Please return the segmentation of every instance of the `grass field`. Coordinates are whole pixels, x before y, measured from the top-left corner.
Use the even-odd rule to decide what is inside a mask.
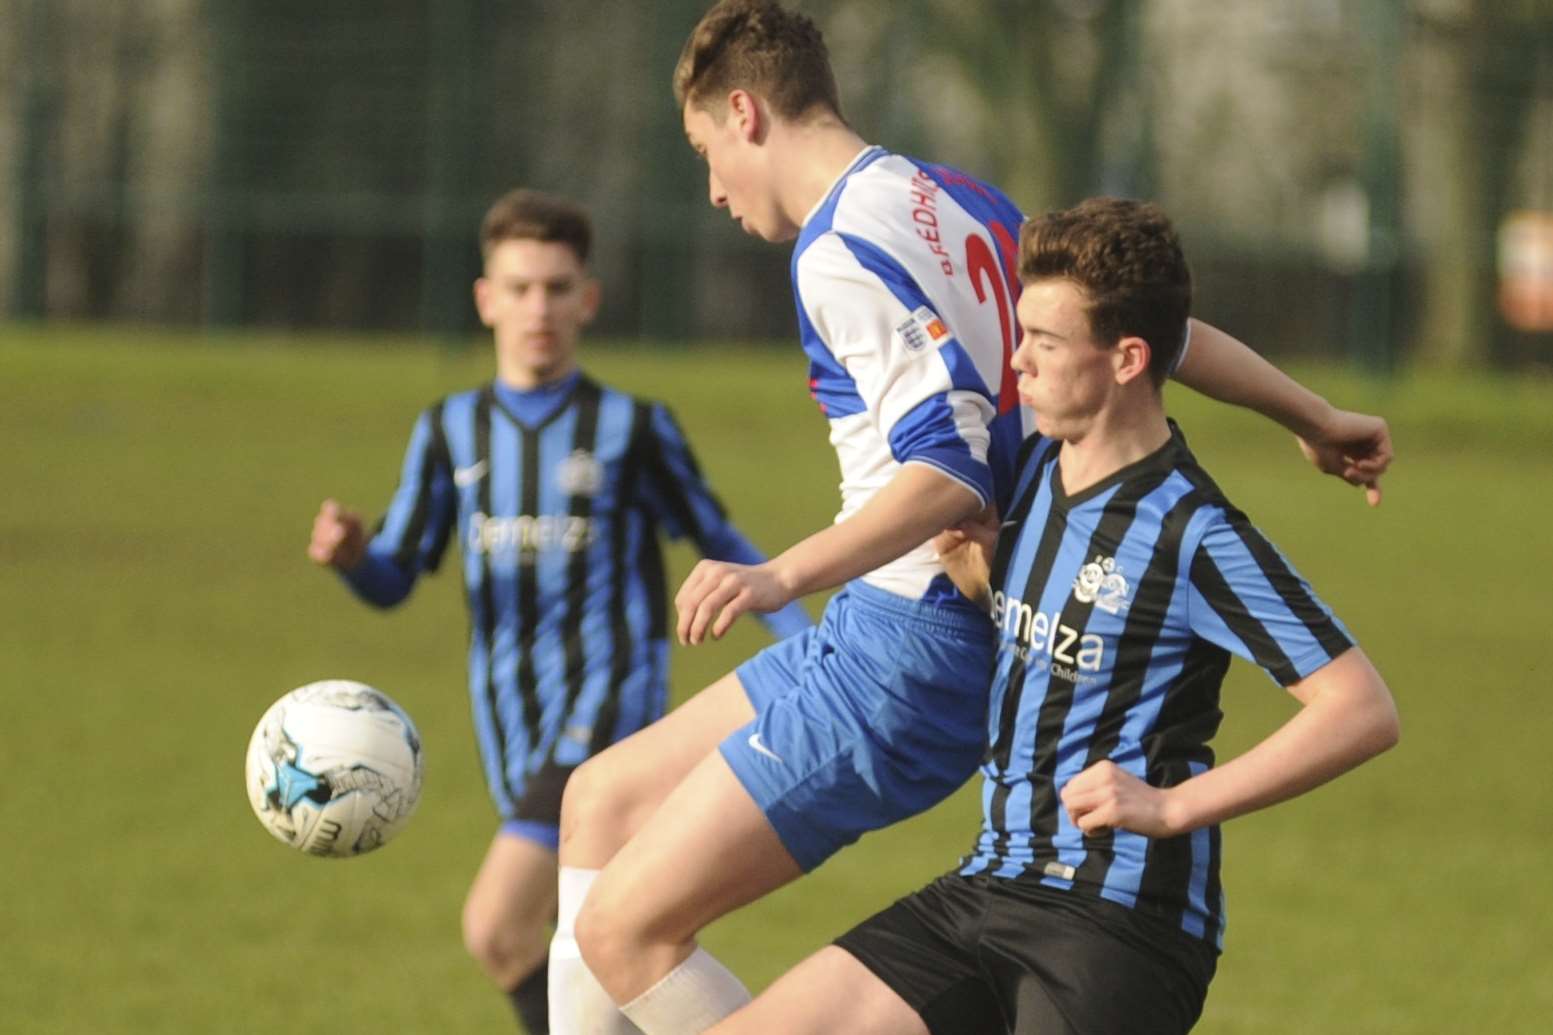
[[[135,331],[0,329],[0,831],[0,1030],[10,1034],[511,1031],[508,1009],[461,952],[457,920],[463,892],[495,826],[476,763],[464,689],[465,620],[454,566],[393,613],[370,612],[303,557],[316,504],[330,493],[375,513],[387,500],[413,415],[435,396],[487,377],[487,350]],[[1359,636],[1399,697],[1405,734],[1398,750],[1313,797],[1231,823],[1226,831],[1227,947],[1199,1032],[1543,1032],[1553,1011],[1553,782],[1545,763],[1553,730],[1549,514],[1553,504],[1553,381],[1417,378],[1383,386],[1311,369],[1301,374],[1338,402],[1380,408],[1392,419],[1400,456],[1380,511],[1307,470],[1278,430],[1172,388],[1171,407],[1219,483],[1286,551]],[[269,839],[249,814],[241,777],[242,752],[258,714],[286,688],[330,675],[362,679],[390,691],[417,717],[427,748],[427,782],[419,813],[399,841],[377,855],[342,863],[302,858]],[[671,401],[737,521],[771,550],[830,519],[837,476],[796,350],[595,348],[587,365],[615,385]],[[966,791],[934,812],[862,842],[795,886],[715,926],[706,941],[756,987],[869,911],[952,865],[975,830],[975,798]],[[1291,701],[1262,674],[1237,662],[1225,687],[1221,758],[1237,752],[1290,714]],[[675,653],[675,694],[692,692],[765,642],[758,626],[745,622],[723,643]]]

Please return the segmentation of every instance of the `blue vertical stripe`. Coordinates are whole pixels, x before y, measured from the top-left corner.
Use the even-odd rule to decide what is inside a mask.
[[[1212,859],[1210,827],[1202,827],[1190,833],[1191,857],[1191,874],[1187,892],[1187,900],[1190,907],[1182,916],[1182,926],[1190,935],[1201,938],[1206,932],[1205,922],[1208,911],[1206,899],[1206,891]],[[1188,768],[1193,777],[1206,771],[1208,767],[1200,763],[1192,763]]]

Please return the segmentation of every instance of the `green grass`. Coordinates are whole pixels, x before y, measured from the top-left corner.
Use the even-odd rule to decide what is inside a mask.
[[[170,331],[0,328],[0,801],[0,1028],[9,1033],[509,1030],[508,1009],[461,952],[457,920],[463,892],[495,826],[474,755],[464,690],[462,605],[455,568],[423,584],[405,608],[382,615],[360,606],[302,555],[313,511],[331,493],[375,513],[387,499],[413,415],[435,396],[486,377],[487,351],[232,335],[209,340]],[[1400,456],[1380,511],[1366,511],[1354,493],[1308,472],[1282,433],[1173,388],[1171,407],[1225,490],[1281,545],[1362,640],[1400,699],[1405,735],[1399,750],[1311,797],[1232,823],[1226,831],[1227,947],[1199,1032],[1532,1032],[1553,1012],[1553,785],[1543,765],[1553,725],[1543,698],[1552,675],[1547,517],[1553,497],[1553,383],[1413,377],[1388,386],[1309,369],[1302,375],[1338,402],[1380,408],[1393,420]],[[419,814],[397,843],[375,856],[336,864],[297,856],[272,841],[251,818],[242,788],[241,753],[258,714],[286,688],[328,675],[360,678],[387,689],[415,714],[427,746],[427,785]],[[795,349],[592,347],[587,365],[612,384],[671,401],[735,518],[757,542],[774,551],[831,518],[837,473]],[[976,804],[970,788],[931,814],[867,839],[795,886],[715,926],[706,941],[756,987],[865,914],[950,866],[972,838]],[[1221,758],[1242,749],[1290,714],[1291,701],[1257,671],[1237,663],[1225,688]],[[674,653],[676,695],[691,693],[765,642],[752,622],[720,644]],[[676,577],[693,559],[673,550]]]

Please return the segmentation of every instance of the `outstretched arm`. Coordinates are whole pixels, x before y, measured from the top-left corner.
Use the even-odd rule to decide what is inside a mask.
[[[1302,703],[1302,709],[1274,733],[1237,758],[1169,788],[1155,788],[1107,760],[1087,768],[1065,786],[1060,797],[1074,824],[1088,835],[1116,827],[1155,838],[1172,837],[1266,807],[1307,792],[1392,747],[1399,739],[1400,727],[1395,705],[1387,686],[1361,649],[1355,646],[1287,689]]]
[[[1338,409],[1279,370],[1237,339],[1201,321],[1192,320],[1190,345],[1173,378],[1212,399],[1249,408],[1279,423],[1297,436],[1301,450],[1319,470],[1364,488],[1370,506],[1378,505],[1381,498],[1380,480],[1394,456],[1389,428],[1382,418]]]
[[[403,600],[413,587],[414,577],[403,570],[381,551],[372,551],[360,516],[331,498],[323,502],[315,518],[307,555],[316,564],[334,569],[358,597],[379,608],[391,607]]]
[[[746,612],[771,612],[808,593],[834,587],[892,561],[979,510],[983,501],[960,481],[926,464],[908,463],[855,514],[802,540],[772,560],[753,566],[703,560],[695,567],[675,598],[680,643],[700,644],[708,634],[719,639],[738,616]]]
[[[766,556],[737,529],[702,473],[686,436],[671,412],[662,404],[654,404],[651,411],[650,434],[641,457],[645,471],[641,491],[667,533],[674,538],[690,536],[705,559],[752,567],[766,562]],[[781,639],[806,629],[813,624],[801,605],[794,601],[760,617],[773,637]]]
[[[439,406],[419,414],[407,448],[398,487],[378,531],[369,535],[359,515],[330,499],[323,502],[314,522],[307,556],[320,566],[333,568],[359,598],[377,607],[392,607],[405,599],[420,573],[437,569],[457,515],[450,466],[440,426]]]

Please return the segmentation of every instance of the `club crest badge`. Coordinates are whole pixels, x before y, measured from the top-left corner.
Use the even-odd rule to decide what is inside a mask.
[[[574,451],[556,467],[556,479],[558,487],[564,492],[570,495],[594,496],[599,492],[603,481],[603,467],[596,457],[585,450],[578,449]]]
[[[1082,567],[1073,585],[1074,597],[1082,603],[1089,603],[1113,615],[1118,614],[1128,606],[1130,587],[1123,571],[1114,558],[1097,555],[1093,560]]]

